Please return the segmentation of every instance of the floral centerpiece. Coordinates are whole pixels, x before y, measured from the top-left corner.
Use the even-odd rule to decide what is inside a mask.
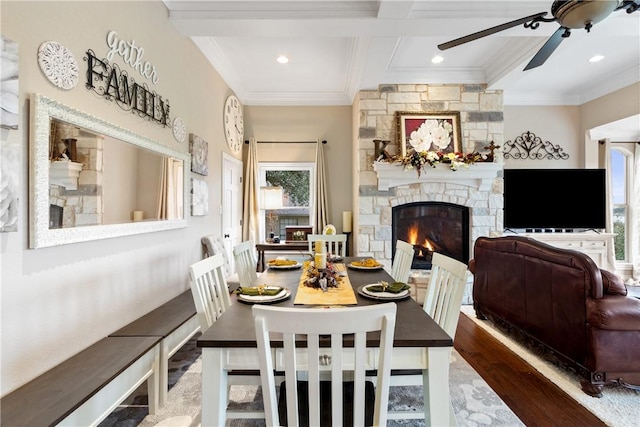
[[[338,273],[334,264],[328,262],[325,269],[318,269],[312,261],[304,261],[303,266],[307,278],[303,282],[306,287],[307,286],[314,288],[321,289],[325,292],[331,287],[338,287],[341,280],[341,276]]]

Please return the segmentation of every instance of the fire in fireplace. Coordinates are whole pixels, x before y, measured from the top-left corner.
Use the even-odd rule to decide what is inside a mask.
[[[441,202],[415,202],[392,207],[392,232],[393,254],[395,258],[395,243],[398,239],[403,240],[413,245],[414,249],[414,256],[411,269],[431,269],[432,252],[438,252],[465,263],[469,262],[469,208],[461,205]]]

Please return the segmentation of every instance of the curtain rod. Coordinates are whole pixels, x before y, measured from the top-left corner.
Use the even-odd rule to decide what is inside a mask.
[[[257,141],[258,144],[266,143],[285,144],[295,144],[293,143],[300,144],[310,144],[312,143],[316,145],[317,141]],[[327,144],[327,140],[323,140],[321,144]],[[244,144],[249,144],[249,140],[245,140]]]
[[[611,141],[611,143],[618,144],[639,144],[640,146],[640,141]],[[600,145],[602,145],[606,142],[604,140],[600,140],[598,141]]]

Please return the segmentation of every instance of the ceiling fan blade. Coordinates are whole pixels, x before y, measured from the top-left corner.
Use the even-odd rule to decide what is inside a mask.
[[[538,18],[541,18],[547,14],[547,12],[540,12],[526,17],[496,26],[449,41],[438,45],[437,47],[441,50],[445,50],[477,39],[514,27],[528,22]]]
[[[567,29],[564,27],[559,27],[549,38],[524,69],[524,71],[537,67],[543,64],[551,55],[560,44],[565,37],[563,35]]]

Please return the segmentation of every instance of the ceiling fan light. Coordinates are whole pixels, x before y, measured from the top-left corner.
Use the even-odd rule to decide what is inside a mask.
[[[588,61],[591,63],[593,63],[598,62],[604,59],[604,56],[602,55],[595,55],[588,59]]]
[[[288,57],[284,55],[279,55],[281,56],[278,56],[276,60],[277,60],[278,63],[285,64],[289,62],[289,58]]]
[[[611,14],[619,5],[619,1],[609,0],[556,0],[552,5],[551,10],[552,14],[556,17],[559,23],[564,27],[577,29],[582,28],[590,29],[592,25],[602,20]]]
[[[431,59],[431,63],[436,64],[438,64],[444,61],[444,57],[443,57],[440,55],[436,55]]]

